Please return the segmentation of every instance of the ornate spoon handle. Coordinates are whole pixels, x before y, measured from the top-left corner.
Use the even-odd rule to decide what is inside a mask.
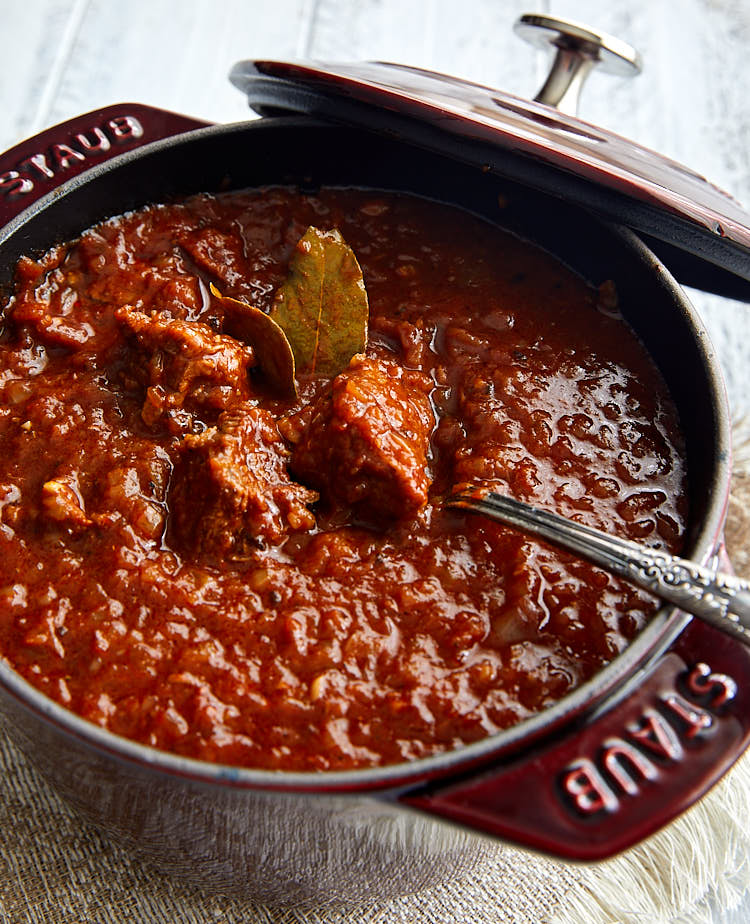
[[[447,500],[447,505],[484,514],[505,524],[541,537],[647,590],[750,645],[750,583],[667,553],[607,534],[564,517],[484,489],[469,489],[457,493]]]

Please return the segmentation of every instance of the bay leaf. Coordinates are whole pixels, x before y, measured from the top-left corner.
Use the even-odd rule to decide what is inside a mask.
[[[311,225],[297,244],[291,259],[287,278],[276,292],[270,315],[284,330],[292,347],[298,369],[333,376],[342,371],[353,356],[366,349],[369,307],[362,272],[354,254],[338,230],[323,231]]]
[[[212,282],[209,287],[212,296],[219,301],[224,311],[224,326],[226,333],[252,346],[261,371],[271,385],[286,396],[297,397],[297,390],[295,360],[291,345],[283,329],[268,315],[256,307],[237,299],[222,295]]]

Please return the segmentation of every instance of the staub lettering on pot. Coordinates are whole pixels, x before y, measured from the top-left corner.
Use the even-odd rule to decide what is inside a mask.
[[[695,748],[703,736],[710,735],[716,723],[721,720],[719,713],[722,707],[737,696],[737,683],[726,674],[714,673],[706,663],[699,663],[683,678],[684,696],[674,690],[660,694],[654,705],[644,709],[635,721],[625,725],[622,735],[605,739],[594,759],[583,757],[575,759],[566,766],[560,778],[564,804],[577,815],[590,816],[602,812],[615,812],[621,808],[624,798],[638,796],[645,784],[658,781],[661,775],[660,766],[690,759],[690,748]]]
[[[6,199],[13,200],[33,192],[39,184],[55,180],[62,172],[85,163],[109,151],[113,145],[119,145],[141,138],[145,132],[142,123],[133,115],[126,114],[108,119],[104,123],[76,133],[67,139],[67,143],[55,143],[43,151],[33,153],[19,161],[14,168],[0,174],[0,191]]]

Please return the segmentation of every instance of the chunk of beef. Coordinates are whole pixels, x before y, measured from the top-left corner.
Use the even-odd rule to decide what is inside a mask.
[[[186,435],[182,441],[179,461],[173,476],[169,502],[172,533],[177,545],[191,557],[221,560],[245,558],[256,548],[268,542],[278,544],[288,533],[310,529],[315,525],[315,518],[306,506],[319,498],[316,493],[290,480],[286,469],[289,453],[278,431],[275,419],[269,411],[246,404],[220,417],[217,425],[198,435]]]
[[[203,301],[198,279],[188,266],[183,255],[170,245],[156,252],[146,253],[137,245],[146,229],[141,226],[139,235],[134,237],[121,230],[113,234],[112,228],[103,227],[91,230],[83,235],[74,252],[79,262],[79,268],[75,273],[87,297],[106,306],[119,306],[127,304],[148,313],[161,312],[172,317],[181,319],[194,318],[201,310]],[[155,213],[151,213],[146,219],[147,225]]]
[[[59,476],[44,483],[42,487],[42,501],[41,508],[45,518],[73,531],[78,531],[91,525],[92,521],[86,513],[79,486],[77,473],[73,472]]]
[[[228,286],[233,286],[249,277],[250,269],[244,255],[242,238],[238,234],[228,232],[215,228],[205,228],[186,232],[179,236],[179,244],[189,255],[198,267],[203,269]]]
[[[403,319],[386,316],[375,316],[370,319],[369,330],[370,341],[381,339],[388,346],[397,350],[404,364],[408,367],[414,369],[419,368],[423,362],[428,342],[425,336],[421,319],[415,324]]]
[[[116,309],[115,316],[134,336],[137,347],[127,369],[127,376],[147,390],[142,412],[143,421],[151,427],[165,419],[179,430],[190,427],[192,413],[203,414],[220,412],[230,403],[251,396],[247,370],[256,363],[252,348],[226,336],[215,333],[205,324],[172,319],[159,314],[148,316],[128,306]]]
[[[429,397],[432,382],[425,374],[406,370],[391,362],[355,356],[347,369],[334,379],[329,390],[315,402],[282,423],[282,432],[293,444],[291,469],[297,477],[319,489],[329,500],[354,507],[375,520],[397,518],[412,514],[426,503],[430,481],[427,458],[434,419]]]
[[[20,284],[12,303],[10,315],[19,332],[28,327],[38,341],[46,346],[67,348],[75,352],[93,350],[107,346],[106,338],[97,337],[96,320],[90,311],[83,307],[80,298],[65,269],[48,261],[44,265],[25,258],[20,262],[17,274]]]

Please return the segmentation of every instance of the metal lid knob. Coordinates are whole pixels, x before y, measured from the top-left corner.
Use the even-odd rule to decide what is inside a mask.
[[[537,47],[551,46],[557,50],[552,68],[544,84],[535,99],[570,115],[576,115],[581,89],[593,67],[599,65],[602,71],[619,76],[634,76],[641,72],[642,64],[640,54],[630,45],[608,34],[570,20],[535,14],[525,14],[514,24],[515,33]]]

